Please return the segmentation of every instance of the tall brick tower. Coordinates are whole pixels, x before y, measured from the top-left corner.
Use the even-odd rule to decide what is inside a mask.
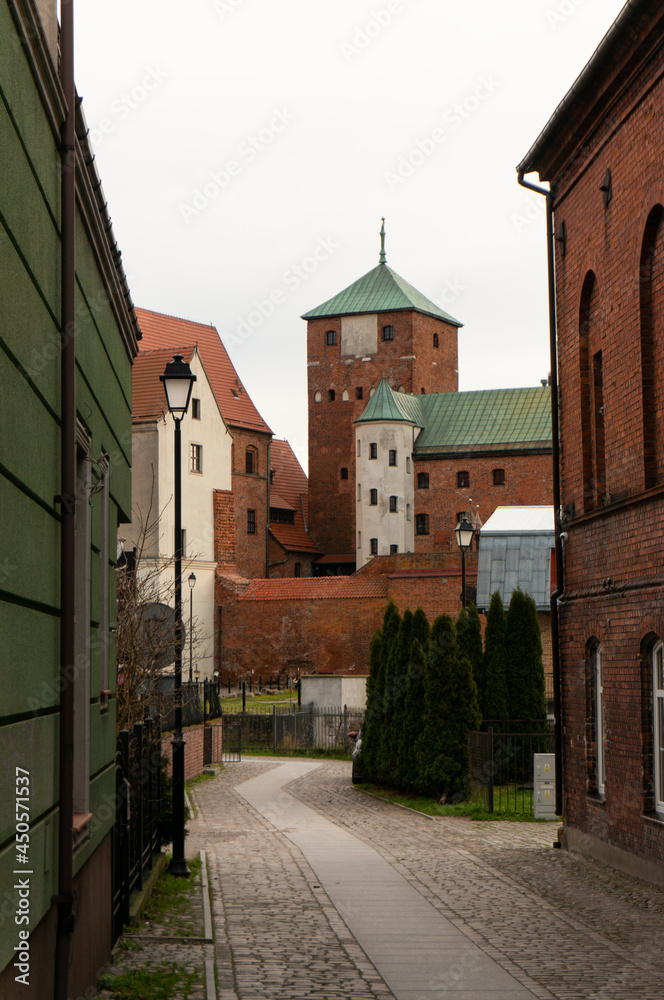
[[[416,394],[458,391],[458,371],[457,330],[462,324],[446,313],[387,266],[385,250],[385,231],[382,225],[379,264],[354,283],[302,317],[307,321],[309,444],[309,531],[319,548],[330,556],[339,556],[338,565],[352,566],[356,551],[355,532],[356,487],[353,422],[360,416],[383,376],[394,390]]]

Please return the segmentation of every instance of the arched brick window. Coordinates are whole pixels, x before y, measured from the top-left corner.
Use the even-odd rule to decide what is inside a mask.
[[[653,487],[661,477],[663,434],[662,418],[657,416],[657,366],[662,364],[662,357],[657,350],[657,344],[661,341],[662,313],[664,306],[664,255],[662,251],[662,221],[664,209],[659,203],[650,212],[645,228],[641,251],[639,276],[640,313],[641,382],[643,414],[643,450],[644,484],[645,489]]]

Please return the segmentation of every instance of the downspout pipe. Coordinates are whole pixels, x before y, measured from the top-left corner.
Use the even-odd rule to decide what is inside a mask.
[[[518,169],[518,184],[546,198],[548,287],[549,309],[551,416],[552,440],[552,479],[553,491],[556,586],[550,597],[555,721],[554,733],[555,749],[555,806],[557,815],[563,816],[562,773],[563,766],[562,745],[562,708],[559,639],[558,600],[564,589],[560,513],[561,509],[560,482],[559,415],[557,356],[557,335],[555,285],[555,242],[553,206],[554,196],[552,191],[524,179],[524,169]]]
[[[74,928],[73,859],[74,778],[75,550],[76,462],[75,325],[75,209],[76,187],[76,142],[75,127],[76,99],[74,79],[74,0],[62,0],[60,41],[61,59],[61,80],[66,102],[66,114],[61,133],[61,495],[55,499],[60,505],[61,529],[60,716],[59,753],[59,824],[58,889],[53,901],[57,906],[57,922],[54,976],[54,1000],[65,1000],[69,995],[68,984],[72,933]]]

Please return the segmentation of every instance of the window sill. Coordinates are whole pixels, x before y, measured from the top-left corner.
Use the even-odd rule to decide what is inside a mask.
[[[88,840],[90,835],[90,825],[93,817],[93,813],[74,813],[73,820],[73,849],[75,850]]]
[[[659,827],[664,827],[664,814],[655,812],[650,812],[642,814],[645,821]]]
[[[595,805],[602,807],[606,806],[606,794],[595,791],[587,793],[587,801]]]

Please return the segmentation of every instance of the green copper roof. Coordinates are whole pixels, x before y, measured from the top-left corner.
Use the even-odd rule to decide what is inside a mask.
[[[406,310],[415,310],[444,320],[458,327],[463,325],[428,299],[397,274],[386,263],[379,263],[376,267],[342,291],[321,305],[304,314],[303,319]]]
[[[420,403],[421,397],[395,392],[391,389],[387,380],[383,378],[380,382],[364,411],[356,422],[381,421],[394,421],[409,422],[424,428],[422,409]]]
[[[415,445],[415,455],[483,451],[506,451],[551,448],[550,387],[485,390],[416,396],[395,392],[383,378],[357,422],[388,420],[408,421],[422,428]]]

